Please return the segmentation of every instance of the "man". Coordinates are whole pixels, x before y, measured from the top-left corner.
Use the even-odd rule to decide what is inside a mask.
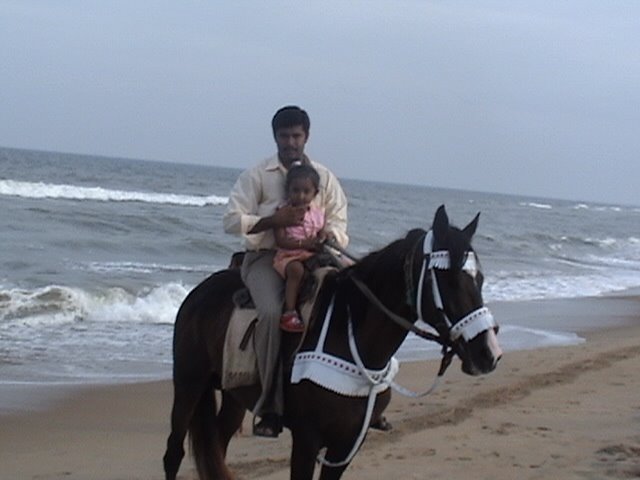
[[[285,179],[287,171],[294,161],[311,164],[320,174],[320,189],[312,204],[324,210],[325,218],[325,229],[329,238],[344,248],[348,244],[347,228],[347,200],[337,178],[325,167],[309,159],[303,151],[309,137],[310,121],[306,112],[297,106],[286,106],[277,111],[272,120],[272,129],[278,153],[242,173],[231,190],[228,207],[223,219],[225,232],[243,236],[247,251],[241,269],[242,279],[251,293],[258,312],[258,321],[254,332],[258,369],[263,391],[252,412],[261,418],[260,422],[254,425],[254,435],[276,437],[282,430],[282,416],[284,408],[282,365],[280,359],[280,334],[279,324],[282,313],[284,285],[283,278],[273,269],[273,259],[275,252],[274,228],[298,225],[302,223],[305,211],[304,207],[282,206],[285,196]]]

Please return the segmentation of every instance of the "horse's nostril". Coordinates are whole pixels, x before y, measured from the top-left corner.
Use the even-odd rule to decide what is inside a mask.
[[[494,363],[494,368],[496,367],[498,363],[501,359],[502,358],[502,354],[498,356],[497,356]]]
[[[498,363],[502,357],[502,351],[495,352],[490,348],[485,348],[483,352],[482,359],[482,363],[483,367],[481,367],[485,373],[491,372],[496,368]]]

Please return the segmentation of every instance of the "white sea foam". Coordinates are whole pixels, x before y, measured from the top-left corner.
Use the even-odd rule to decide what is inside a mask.
[[[574,345],[582,343],[586,340],[573,332],[568,332],[544,330],[527,327],[508,325],[502,325],[499,334],[499,339],[501,347],[506,351],[510,351],[532,349],[553,346]]]
[[[606,293],[620,291],[640,285],[640,278],[635,270],[621,270],[616,273],[604,271],[587,275],[550,275],[544,272],[505,272],[485,272],[485,283],[483,289],[484,298],[487,302],[502,301],[517,301],[541,299],[566,298],[577,298],[600,295]]]
[[[219,270],[221,266],[205,265],[192,266],[176,264],[165,264],[137,262],[90,262],[85,265],[80,265],[73,267],[80,269],[103,273],[140,273],[169,272],[213,272]]]
[[[501,325],[498,337],[501,348],[506,351],[526,350],[554,346],[566,346],[584,343],[585,339],[572,332],[555,331],[510,325]],[[414,361],[437,358],[441,356],[439,344],[428,342],[410,332],[398,351],[397,356],[400,361]]]
[[[535,208],[542,209],[553,209],[552,205],[548,204],[544,204],[532,202],[523,202],[519,205]]]
[[[184,195],[168,193],[142,192],[107,189],[100,187],[84,187],[75,185],[53,184],[38,182],[28,182],[12,180],[0,180],[0,195],[13,196],[36,199],[52,199],[85,200],[112,202],[140,202],[199,207],[210,205],[225,205],[228,201],[228,197],[212,195],[208,196]]]
[[[0,291],[0,330],[4,329],[25,327],[29,328],[38,326],[71,324],[82,322],[110,323],[114,322],[125,323],[172,324],[179,306],[187,294],[190,288],[178,283],[170,283],[132,294],[120,288],[111,288],[96,292],[91,292],[76,288],[57,286],[49,286],[35,290],[7,289]]]
[[[145,291],[137,295],[126,294],[117,296],[103,309],[97,309],[90,315],[95,321],[106,322],[112,321],[157,324],[173,324],[179,306],[186,296],[189,290],[182,285],[175,283],[171,283]]]
[[[616,245],[618,241],[614,238],[609,237],[605,238],[599,238],[601,239],[587,237],[586,239],[585,237],[585,242],[594,244],[605,247],[608,247]]]

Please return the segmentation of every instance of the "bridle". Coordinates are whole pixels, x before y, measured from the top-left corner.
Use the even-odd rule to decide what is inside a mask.
[[[446,250],[433,251],[434,239],[433,233],[430,229],[422,239],[422,245],[423,259],[418,283],[415,294],[410,297],[415,299],[415,308],[418,320],[428,323],[423,317],[422,306],[425,277],[430,274],[433,301],[441,319],[444,327],[438,328],[443,344],[451,345],[461,338],[468,342],[481,333],[497,326],[492,314],[487,307],[482,306],[468,313],[457,321],[451,321],[448,317],[445,310],[436,273],[436,270],[447,270],[451,269],[450,253]],[[475,278],[478,272],[478,264],[474,251],[467,251],[464,255],[464,259],[461,269]],[[412,260],[409,265],[405,265],[405,277],[407,277],[407,286],[413,285],[412,276]],[[412,256],[415,255],[415,248]]]
[[[420,238],[411,252],[406,258],[405,267],[405,281],[407,288],[407,303],[416,313],[416,320],[410,321],[392,311],[383,304],[364,282],[353,273],[348,276],[368,300],[398,325],[424,339],[439,343],[442,347],[443,356],[438,376],[442,376],[446,370],[455,354],[453,348],[454,344],[461,338],[468,342],[484,331],[497,328],[497,324],[488,308],[482,306],[470,312],[457,321],[452,322],[448,317],[445,310],[435,270],[447,270],[451,268],[450,253],[446,250],[433,250],[434,238],[431,229]],[[441,320],[433,326],[437,330],[437,334],[426,331],[416,326],[414,321],[419,320],[431,324],[424,319],[422,310],[424,283],[430,280],[434,304]],[[475,277],[478,271],[478,264],[474,251],[467,251],[461,268]],[[413,278],[414,262],[420,243],[421,247],[422,263],[419,277],[415,290],[413,287],[415,283]]]

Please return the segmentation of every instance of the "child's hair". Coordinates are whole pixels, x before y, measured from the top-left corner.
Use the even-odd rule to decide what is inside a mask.
[[[293,181],[293,180],[302,178],[311,180],[311,181],[317,192],[319,191],[320,178],[318,172],[311,165],[298,162],[294,162],[292,166],[289,169],[287,173],[285,185],[285,191],[288,195],[290,185]]]

